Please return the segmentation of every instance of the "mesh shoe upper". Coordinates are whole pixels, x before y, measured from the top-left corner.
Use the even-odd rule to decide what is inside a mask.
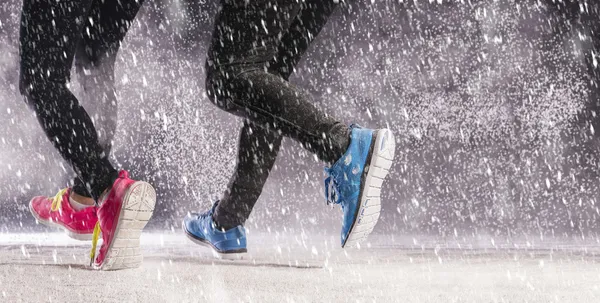
[[[341,236],[342,247],[343,246],[355,220],[358,209],[359,197],[362,187],[362,179],[368,159],[373,137],[373,130],[361,128],[353,124],[351,127],[351,138],[350,143],[346,152],[339,160],[330,167],[325,168],[326,179],[325,180],[325,194],[328,204],[332,203],[341,205],[343,212],[343,216]]]
[[[190,236],[196,240],[207,244],[214,248],[217,252],[224,253],[246,250],[246,239],[245,228],[241,225],[225,231],[217,229],[213,220],[212,215],[218,202],[216,202],[211,209],[203,213],[193,213],[189,214],[185,217],[183,222],[184,226],[184,231]]]
[[[42,220],[48,222],[52,222],[61,225],[73,233],[82,234],[92,234],[95,225],[98,219],[97,218],[95,207],[88,207],[78,211],[72,208],[69,201],[71,191],[70,187],[62,190],[54,197],[48,197],[42,196],[34,197],[30,202],[30,208],[38,220]]]

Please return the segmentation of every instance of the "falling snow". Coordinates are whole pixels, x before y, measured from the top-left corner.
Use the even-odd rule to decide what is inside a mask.
[[[371,1],[345,1],[303,59],[291,81],[313,93],[318,107],[343,121],[371,127],[389,127],[397,134],[397,160],[382,191],[383,211],[374,233],[377,240],[350,254],[333,247],[328,237],[339,234],[340,209],[325,207],[322,185],[322,164],[292,140],[285,140],[275,168],[247,225],[250,243],[254,233],[266,244],[240,265],[210,261],[211,255],[196,252],[201,249],[174,240],[173,249],[164,248],[164,239],[146,247],[150,255],[142,280],[163,285],[173,296],[162,300],[188,299],[191,291],[206,300],[273,300],[258,288],[248,297],[238,296],[222,279],[236,279],[236,271],[255,270],[257,262],[276,278],[291,279],[288,284],[268,278],[282,288],[308,281],[291,277],[288,271],[317,276],[318,284],[312,284],[302,291],[324,293],[323,299],[342,300],[326,284],[343,273],[358,300],[397,300],[395,286],[419,282],[419,287],[402,289],[415,292],[412,301],[408,295],[403,302],[480,302],[512,302],[514,290],[531,302],[550,302],[576,291],[572,285],[581,282],[587,287],[573,302],[598,301],[596,260],[600,229],[599,142],[596,137],[598,125],[581,118],[587,101],[594,97],[584,56],[593,54],[591,66],[597,68],[597,54],[592,49],[591,29],[568,27],[562,10],[548,3],[565,1],[375,0]],[[116,72],[119,107],[119,125],[111,158],[114,164],[155,185],[158,195],[157,209],[148,229],[175,237],[180,229],[180,220],[188,211],[206,208],[224,191],[235,164],[236,141],[242,121],[209,103],[204,88],[204,62],[218,1],[192,0],[148,0],[134,23],[119,53]],[[0,109],[0,176],[0,238],[19,232],[55,237],[51,230],[36,224],[26,205],[32,196],[56,192],[71,180],[73,173],[44,136],[36,120],[18,92],[18,30],[21,1],[3,0],[0,4]],[[83,268],[82,247],[22,241],[1,242],[0,262],[18,270],[29,269],[46,284],[73,282],[70,277]],[[19,296],[24,293],[6,287],[8,271],[0,267],[0,296]],[[275,293],[297,302],[312,299],[295,288]],[[81,100],[95,121],[103,119],[94,104]],[[381,237],[411,239],[406,245],[386,243]],[[457,286],[444,292],[437,287],[451,279],[457,279]],[[78,97],[85,94],[75,75],[71,86]],[[570,245],[577,249],[559,253],[556,260],[549,251]],[[197,264],[207,271],[193,270],[194,275],[177,273]],[[54,264],[51,277],[43,275],[44,264]],[[372,281],[391,278],[385,288]],[[210,287],[195,287],[190,283],[212,283]],[[302,247],[299,253],[289,252],[294,245]],[[286,235],[297,238],[279,242]],[[182,283],[182,293],[173,290]],[[550,275],[567,274],[554,280]],[[89,271],[81,275],[93,280]],[[470,288],[461,293],[456,287]],[[494,251],[491,257],[482,252]]]

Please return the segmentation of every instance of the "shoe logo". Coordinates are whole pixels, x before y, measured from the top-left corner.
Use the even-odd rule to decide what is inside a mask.
[[[350,164],[352,161],[352,157],[351,155],[347,155],[345,159],[344,160],[344,164],[346,165],[350,165]]]
[[[359,215],[357,222],[357,224],[360,224],[364,216],[364,213],[366,209],[366,207],[369,201],[369,199],[368,199],[364,202],[363,207],[363,208]]]

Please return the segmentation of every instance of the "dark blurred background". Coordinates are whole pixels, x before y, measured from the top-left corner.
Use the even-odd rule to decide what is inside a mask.
[[[318,106],[346,122],[356,122],[369,127],[390,127],[397,135],[397,161],[382,194],[383,212],[376,233],[427,234],[464,238],[486,235],[517,235],[594,237],[599,230],[597,145],[588,135],[598,130],[575,119],[590,96],[585,78],[584,54],[591,51],[587,31],[566,26],[561,11],[537,1],[464,1],[384,1],[347,2],[335,15],[305,57],[291,81],[313,93]],[[113,162],[155,185],[160,196],[151,228],[177,230],[185,212],[206,207],[222,193],[235,163],[236,141],[242,121],[215,108],[205,97],[203,64],[218,0],[148,0],[130,31],[118,59],[119,129],[115,144]],[[43,135],[35,119],[18,94],[18,27],[21,2],[14,0],[0,2],[0,209],[0,232],[39,231],[26,206],[32,195],[53,195],[73,174]],[[326,207],[322,191],[322,165],[290,139],[285,141],[281,156],[247,227],[260,230],[315,231],[338,233],[341,211]],[[71,84],[78,91],[76,76]]]

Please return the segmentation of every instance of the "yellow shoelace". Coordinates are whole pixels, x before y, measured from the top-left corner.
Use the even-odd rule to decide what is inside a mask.
[[[95,225],[93,233],[92,242],[92,246],[90,254],[90,265],[91,267],[94,262],[94,261],[96,254],[97,243],[101,232],[100,223],[99,219]],[[98,201],[102,201],[101,197]]]
[[[52,201],[51,207],[51,211],[57,211],[60,209],[62,202],[62,198],[66,192],[67,190],[67,188],[63,188],[65,189],[60,190],[54,197]]]
[[[90,266],[92,266],[95,257],[98,239],[99,239],[99,235],[101,231],[99,221],[97,221],[94,228],[92,240],[92,246],[90,254]],[[64,188],[57,193],[52,200],[51,209],[51,211],[57,211],[61,208],[62,202],[62,198],[68,189]]]
[[[90,266],[92,266],[95,257],[97,244],[99,236],[101,230],[99,221],[98,220],[94,228],[92,242],[92,246],[90,254]]]

